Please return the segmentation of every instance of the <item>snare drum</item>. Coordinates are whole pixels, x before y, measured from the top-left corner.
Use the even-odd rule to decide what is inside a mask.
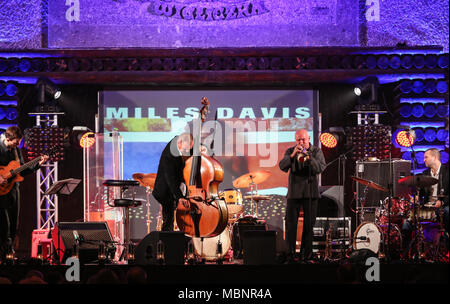
[[[194,248],[196,255],[209,261],[218,259],[219,258],[223,258],[228,252],[231,246],[230,230],[227,226],[220,235],[213,237],[207,238],[209,237],[202,238],[192,237]]]
[[[229,217],[230,221],[238,218],[240,214],[242,214],[244,210],[242,195],[240,191],[236,189],[225,189],[224,191],[219,194],[219,198],[225,200],[228,209]]]
[[[356,228],[354,235],[353,243],[353,247],[355,250],[364,249],[368,249],[377,254],[385,251],[383,247],[386,247],[388,240],[387,234],[388,232],[388,225],[378,225],[374,223],[370,222],[364,222]],[[390,244],[391,256],[400,257],[402,248],[402,238],[400,230],[398,226],[394,224],[391,224],[390,235]]]

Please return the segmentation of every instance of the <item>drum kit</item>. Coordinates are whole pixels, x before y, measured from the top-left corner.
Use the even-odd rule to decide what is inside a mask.
[[[439,261],[446,255],[437,249],[443,244],[440,244],[440,233],[444,233],[442,218],[441,215],[441,224],[437,223],[436,214],[437,207],[433,203],[421,204],[418,194],[419,189],[429,187],[437,183],[438,180],[430,176],[420,175],[403,177],[396,182],[411,187],[413,194],[408,197],[387,197],[381,202],[379,207],[376,207],[375,216],[373,222],[364,218],[364,207],[360,208],[356,211],[358,213],[362,223],[356,228],[353,238],[353,249],[357,250],[364,249],[368,249],[382,258],[386,257],[389,250],[389,258],[406,260],[411,259],[415,259]],[[365,201],[368,188],[374,189],[378,191],[389,192],[388,189],[372,181],[355,177],[351,177],[354,181],[366,186],[364,190],[362,201]],[[406,248],[402,248],[403,244],[403,236],[400,228],[406,220],[411,224],[413,228],[411,241]],[[443,199],[444,195],[439,195],[435,197],[429,197],[429,201],[432,202],[438,199]],[[435,226],[440,226],[438,230]],[[424,250],[427,246],[428,250]]]
[[[231,261],[233,257],[232,246],[232,235],[233,227],[242,219],[252,218],[258,221],[258,203],[268,200],[272,197],[265,195],[259,195],[257,191],[257,185],[267,180],[271,175],[270,171],[265,170],[261,170],[242,175],[233,181],[233,188],[220,191],[217,199],[224,200],[227,206],[229,217],[227,226],[219,236],[203,238],[192,237],[193,248],[195,253],[198,257],[207,261],[221,261],[227,258]],[[142,173],[136,173],[132,175],[133,179],[139,182],[141,186],[146,187],[147,199],[147,231],[150,232],[150,201],[149,197],[154,187],[157,174],[151,173],[146,174]],[[162,206],[160,210],[158,217],[156,230],[160,231],[162,226]],[[244,214],[244,200],[250,200],[250,214]],[[249,188],[249,195],[243,196],[239,188]],[[174,220],[174,229],[177,230],[176,220]]]

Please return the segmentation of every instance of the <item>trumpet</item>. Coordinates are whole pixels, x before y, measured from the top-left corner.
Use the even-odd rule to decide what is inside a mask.
[[[307,159],[308,155],[305,147],[301,146],[298,147],[302,150],[298,153],[297,158],[299,162],[301,162],[305,161]]]

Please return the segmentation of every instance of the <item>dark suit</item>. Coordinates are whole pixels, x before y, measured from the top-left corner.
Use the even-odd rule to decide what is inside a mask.
[[[165,147],[161,155],[154,187],[152,193],[156,200],[162,205],[163,215],[163,220],[162,231],[173,231],[174,213],[179,199],[184,196],[180,189],[181,182],[184,182],[183,176],[184,162],[182,157],[176,147],[178,136],[176,136]],[[174,153],[171,150],[171,145],[173,145],[172,149]]]
[[[448,197],[449,193],[449,169],[447,165],[441,164],[438,181],[437,194],[442,194],[446,196],[441,200],[443,204],[444,216],[444,226],[448,234],[449,228],[449,201]],[[412,219],[405,219],[402,224],[403,244],[404,254],[405,256],[410,248],[409,248],[412,239],[412,235],[413,227]],[[432,187],[425,187],[420,189],[419,193],[420,201],[419,199],[421,205],[428,203],[432,194]],[[424,175],[431,176],[431,168],[427,168],[422,174]],[[439,220],[439,208],[436,212],[437,217]]]
[[[442,194],[446,197],[440,199],[444,207],[444,225],[447,232],[449,231],[449,173],[449,169],[447,165],[442,164],[439,172],[437,188],[437,195]],[[427,203],[429,200],[429,198],[432,194],[432,187],[428,187],[426,188],[422,188],[419,194],[421,198],[423,203]],[[431,176],[431,169],[429,168],[422,173],[425,175]],[[436,213],[438,220],[439,218],[439,210],[437,210]]]
[[[318,183],[318,175],[326,168],[326,163],[322,151],[317,147],[311,145],[307,151],[310,157],[308,161],[299,162],[297,156],[293,158],[290,157],[295,147],[287,149],[283,158],[279,163],[280,169],[285,172],[289,172],[289,181],[287,197],[286,216],[286,237],[290,256],[295,254],[295,249],[298,219],[301,208],[303,208],[304,218],[301,248],[301,255],[306,259],[311,258],[312,254],[313,228],[315,222],[318,199],[320,198]]]
[[[20,200],[19,183],[15,183],[11,190],[6,194],[0,196],[0,260],[4,259],[8,245],[8,243],[13,244],[18,226],[18,219],[20,207]],[[13,150],[16,150],[21,166],[24,162],[21,152],[18,148],[9,150],[4,143],[4,136],[0,136],[0,166],[7,166],[11,161],[16,160],[16,156]],[[32,173],[38,169],[40,165],[34,167],[23,171],[19,174],[22,176]]]

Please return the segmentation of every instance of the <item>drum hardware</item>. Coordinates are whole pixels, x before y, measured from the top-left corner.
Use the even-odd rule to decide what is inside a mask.
[[[439,209],[439,219],[440,217],[439,226],[439,231],[435,238],[434,245],[433,257],[439,261],[443,261],[448,263],[448,258],[444,252],[448,252],[449,248],[447,248],[447,245],[445,241],[446,237],[445,235],[444,218],[444,209],[442,205]]]
[[[359,226],[355,229],[353,240],[353,249],[357,250],[362,249],[368,249],[377,254],[380,259],[387,258],[386,254],[387,242],[391,242],[391,247],[390,245],[391,252],[400,257],[402,250],[402,238],[400,230],[396,224],[391,225],[392,230],[386,225],[379,225],[374,223],[368,222],[364,222]],[[387,237],[387,233],[391,233],[393,235],[391,237]]]
[[[152,192],[156,179],[157,174],[155,173],[150,173],[146,174],[142,173],[134,173],[132,176],[134,180],[138,181],[140,185],[144,186],[146,189],[146,194],[147,202],[146,206],[147,210],[147,218],[146,222],[147,226],[147,233],[150,233],[151,220],[150,219],[150,195]],[[158,217],[158,224],[161,216],[161,213]]]
[[[271,174],[271,172],[267,170],[259,170],[261,171],[251,172],[243,175],[239,177],[233,181],[233,186],[236,188],[250,188],[251,204],[251,215],[257,217],[257,210],[255,213],[254,206],[254,196],[258,195],[257,192],[257,185],[263,182],[269,178]]]

